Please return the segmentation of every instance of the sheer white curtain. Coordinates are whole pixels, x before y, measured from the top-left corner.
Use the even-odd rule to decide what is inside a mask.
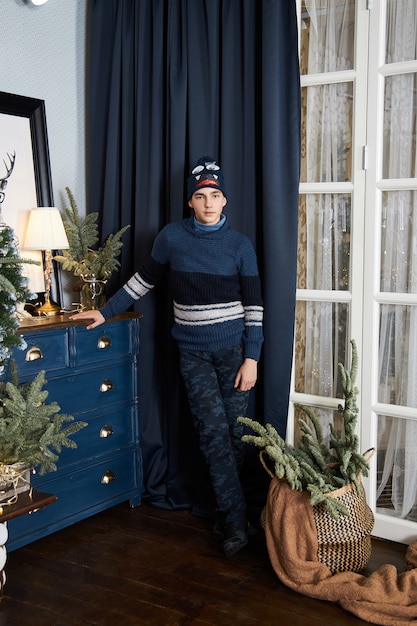
[[[379,401],[409,407],[417,407],[417,306],[381,305],[380,321]],[[400,293],[417,293],[417,192],[404,190],[384,193],[381,223],[381,291]],[[387,77],[385,87],[383,177],[392,179],[416,177],[416,74],[411,73]],[[378,426],[378,450],[386,450],[377,496],[378,499],[391,479],[391,500],[396,515],[405,518],[417,502],[417,422],[409,419],[390,419],[380,416]],[[417,41],[417,9],[415,0],[391,0],[387,2],[386,63],[415,60]]]
[[[350,180],[351,121],[352,117],[352,86],[344,82],[307,87],[306,92],[306,182],[331,182]],[[342,282],[347,276],[341,274],[341,257],[342,241],[348,227],[350,208],[350,197],[334,194],[308,194],[306,200],[307,240],[306,263],[306,289],[331,290],[343,288]],[[316,74],[351,69],[353,56],[352,13],[349,0],[304,0],[304,15],[308,15],[309,30],[307,74]],[[340,353],[339,340],[337,313],[337,306],[329,301],[306,304],[305,383],[305,392],[322,396],[335,396],[335,380]],[[345,347],[341,346],[343,357]]]

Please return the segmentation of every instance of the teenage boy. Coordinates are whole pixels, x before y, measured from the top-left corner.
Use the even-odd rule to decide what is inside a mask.
[[[223,173],[214,158],[201,157],[187,180],[188,204],[195,214],[191,217],[165,226],[157,236],[150,255],[135,274],[101,309],[81,312],[71,318],[91,320],[86,328],[91,329],[124,311],[156,285],[169,266],[173,298],[174,320],[172,334],[178,344],[180,355],[180,367],[199,440],[199,445],[208,466],[217,506],[214,536],[222,541],[225,556],[231,557],[247,544],[248,523],[246,516],[246,504],[239,477],[243,456],[243,425],[237,422],[237,417],[246,415],[249,393],[257,381],[257,368],[263,340],[263,309],[256,255],[249,239],[231,228],[223,211],[227,202]]]

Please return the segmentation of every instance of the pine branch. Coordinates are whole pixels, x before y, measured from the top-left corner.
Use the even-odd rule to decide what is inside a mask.
[[[41,475],[47,472],[56,470],[56,465],[62,446],[71,447],[76,447],[75,442],[69,438],[88,424],[84,422],[75,422],[73,416],[60,413],[60,407],[56,402],[46,403],[49,391],[42,389],[46,382],[44,370],[40,371],[33,381],[27,383],[19,384],[17,370],[14,363],[11,374],[12,380],[0,385],[0,461],[4,464],[12,464],[18,462],[22,462],[32,467],[37,467]]]
[[[107,280],[113,272],[121,266],[117,258],[120,254],[123,245],[121,238],[131,225],[125,226],[114,234],[110,234],[102,246],[97,247],[99,239],[97,221],[98,213],[94,212],[87,214],[85,218],[81,219],[74,197],[70,189],[65,187],[70,203],[70,209],[65,208],[63,221],[69,244],[69,248],[62,251],[62,255],[58,255],[53,258],[61,264],[64,270],[71,271],[74,275],[89,278],[93,276],[98,280]]]
[[[74,197],[69,187],[65,188],[70,204],[70,209],[66,208],[64,210],[65,217],[64,226],[67,236],[71,252],[74,260],[80,262],[87,254],[90,248],[93,248],[98,241],[98,228],[96,222],[99,214],[95,212],[86,215],[84,219],[80,218],[78,207]]]

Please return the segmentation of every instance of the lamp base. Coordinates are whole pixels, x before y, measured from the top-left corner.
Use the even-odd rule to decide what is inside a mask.
[[[48,300],[43,304],[36,307],[33,314],[34,316],[45,317],[49,317],[56,316],[61,314],[61,308],[57,305],[53,303]]]

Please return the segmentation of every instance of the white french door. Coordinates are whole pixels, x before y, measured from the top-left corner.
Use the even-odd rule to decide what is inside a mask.
[[[296,440],[298,417],[293,405],[297,402],[313,406],[326,432],[330,423],[339,426],[337,408],[342,396],[337,366],[339,362],[350,363],[350,339],[355,339],[361,358],[357,382],[360,392],[360,423],[358,427],[362,449],[376,448],[369,478],[365,482],[369,504],[376,513],[375,535],[406,543],[415,540],[417,533],[417,217],[416,109],[417,105],[417,8],[414,0],[297,0],[299,12],[300,58],[302,97],[302,162],[300,187],[298,277],[293,377],[288,435],[290,440]]]

